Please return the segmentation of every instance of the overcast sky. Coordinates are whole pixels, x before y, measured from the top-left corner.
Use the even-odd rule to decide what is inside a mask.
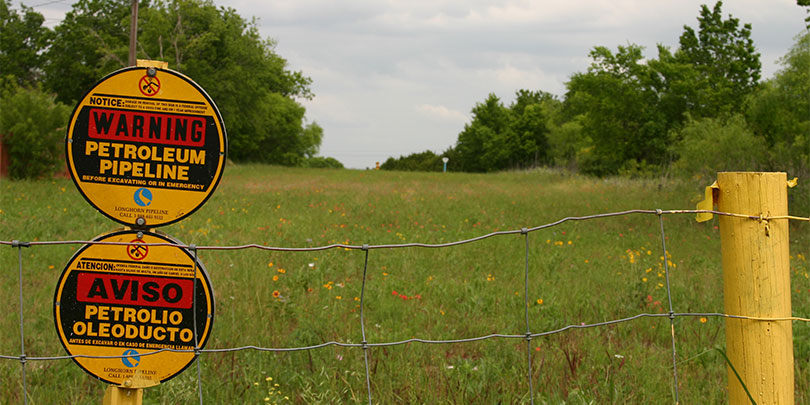
[[[562,97],[569,75],[585,70],[589,64],[588,51],[598,44],[612,49],[632,42],[645,47],[646,57],[657,58],[656,43],[675,48],[684,25],[696,26],[701,3],[713,7],[713,2],[693,0],[577,0],[541,1],[443,0],[353,0],[214,0],[215,5],[234,8],[243,18],[257,17],[261,35],[277,40],[277,53],[288,60],[290,68],[312,78],[313,101],[302,100],[307,109],[307,118],[325,128],[320,156],[332,156],[350,168],[374,167],[375,162],[429,149],[439,153],[455,143],[458,134],[470,120],[470,109],[493,92],[509,105],[518,89],[544,90]],[[804,26],[805,11],[792,0],[734,0],[724,2],[723,12],[753,26],[753,38],[761,57],[763,78],[770,78],[780,68],[776,61],[787,52]],[[33,7],[47,17],[46,25],[55,26],[70,8],[71,0],[26,0],[22,3]]]

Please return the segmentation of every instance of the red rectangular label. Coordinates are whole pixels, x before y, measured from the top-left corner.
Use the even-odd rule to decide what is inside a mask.
[[[88,137],[97,139],[113,140],[135,142],[144,142],[171,145],[201,147],[205,145],[206,121],[205,117],[182,115],[150,113],[149,112],[91,108],[88,115]]]
[[[95,273],[79,272],[77,282],[77,300],[83,302],[148,306],[168,308],[183,308],[187,309],[192,307],[193,279],[183,279]]]

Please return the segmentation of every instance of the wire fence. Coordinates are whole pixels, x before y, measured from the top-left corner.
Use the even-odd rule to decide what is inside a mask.
[[[663,219],[664,215],[687,214],[711,214],[742,218],[758,221],[768,221],[778,219],[804,221],[810,221],[810,218],[791,216],[753,216],[709,210],[644,210],[640,209],[583,216],[567,217],[554,222],[530,228],[494,232],[469,239],[439,244],[413,243],[374,245],[331,244],[324,246],[304,248],[275,247],[256,244],[229,246],[213,246],[181,245],[169,243],[144,243],[143,246],[168,246],[186,249],[193,254],[195,279],[198,275],[197,252],[209,250],[228,251],[251,249],[284,252],[310,252],[334,249],[360,250],[365,253],[359,305],[359,315],[362,340],[359,344],[331,341],[309,346],[278,348],[272,347],[250,346],[210,349],[202,349],[199,345],[196,316],[197,312],[197,294],[193,294],[192,309],[194,316],[194,348],[185,350],[166,348],[138,354],[142,356],[149,356],[164,352],[194,353],[197,370],[197,393],[200,403],[204,403],[203,384],[199,355],[210,353],[220,353],[253,350],[263,352],[290,352],[314,350],[332,346],[363,349],[365,370],[365,383],[368,403],[372,405],[374,397],[371,387],[371,373],[369,367],[369,350],[382,347],[404,345],[412,343],[433,344],[459,344],[494,339],[524,340],[526,344],[526,378],[530,403],[535,404],[532,373],[531,339],[557,334],[570,330],[596,328],[629,322],[644,318],[668,318],[670,326],[672,369],[673,403],[678,404],[680,400],[677,365],[676,318],[685,317],[714,317],[766,321],[795,321],[810,322],[809,318],[793,317],[763,318],[713,312],[675,312],[670,285],[670,271],[668,261],[663,261],[668,309],[666,313],[641,313],[628,317],[601,322],[573,324],[557,329],[532,333],[529,313],[530,233],[574,221],[582,221],[637,214],[657,216],[660,228],[661,250],[665,258],[667,253],[667,239]],[[386,342],[370,342],[366,340],[365,317],[365,295],[370,251],[384,249],[421,248],[438,249],[473,243],[498,236],[523,234],[525,242],[525,260],[524,303],[526,334],[494,334],[460,339],[434,340],[418,338]],[[127,355],[112,356],[76,355],[48,356],[27,356],[25,347],[24,320],[23,262],[22,249],[40,246],[69,245],[99,245],[128,246],[132,243],[73,240],[69,241],[39,241],[23,242],[18,240],[6,241],[0,240],[0,244],[17,249],[19,293],[20,355],[0,354],[1,360],[20,361],[23,403],[28,403],[28,387],[26,379],[26,364],[31,361],[61,361],[79,358],[98,359],[125,359]]]

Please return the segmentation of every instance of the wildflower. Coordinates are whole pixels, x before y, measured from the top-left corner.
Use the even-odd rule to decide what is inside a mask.
[[[309,262],[308,267],[313,268],[314,268],[315,264],[316,263],[310,263]]]
[[[285,269],[279,268],[278,271],[279,273],[284,274],[286,273],[286,270]]]
[[[705,317],[701,317],[700,320],[701,323],[705,323],[707,322],[707,318]]]
[[[54,265],[50,265],[49,264],[48,269],[54,269],[55,266]]]
[[[272,279],[275,283],[276,280],[277,282],[279,278],[278,275],[274,275]]]
[[[643,277],[642,280],[643,282],[647,282],[648,281],[647,277]]]
[[[272,294],[272,295],[274,298],[278,298],[280,296],[280,292],[278,290],[274,290]]]
[[[393,296],[398,296],[399,294],[398,295],[397,291],[393,290],[392,293]]]
[[[536,302],[538,305],[542,305],[544,301],[541,297],[540,299],[537,299]]]
[[[273,379],[273,378],[268,376],[265,380],[268,381],[272,381]]]
[[[338,300],[341,300],[342,298],[342,296],[338,296],[340,295],[334,297]]]
[[[360,301],[360,298],[358,297],[354,297],[354,301]]]

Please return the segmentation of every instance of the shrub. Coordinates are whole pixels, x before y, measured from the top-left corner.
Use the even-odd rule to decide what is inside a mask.
[[[344,165],[336,159],[331,157],[311,157],[304,160],[300,166],[311,168],[329,168],[340,169],[344,168]]]
[[[9,153],[9,176],[14,179],[43,177],[51,175],[64,165],[64,138],[71,108],[63,104],[56,102],[54,97],[37,88],[28,88],[12,86],[0,94],[0,132],[3,136],[3,142]]]
[[[397,158],[390,157],[379,167],[383,170],[410,171],[416,171],[429,172],[442,171],[444,166],[442,157],[427,149],[426,151],[418,153],[413,153],[407,156],[401,156]]]
[[[726,120],[707,118],[696,120],[690,120],[677,134],[679,140],[674,147],[674,151],[678,158],[673,167],[674,171],[679,174],[692,177],[699,176],[714,177],[715,173],[721,171],[757,171],[766,168],[768,157],[768,149],[764,139],[753,134],[741,115],[736,115]]]

